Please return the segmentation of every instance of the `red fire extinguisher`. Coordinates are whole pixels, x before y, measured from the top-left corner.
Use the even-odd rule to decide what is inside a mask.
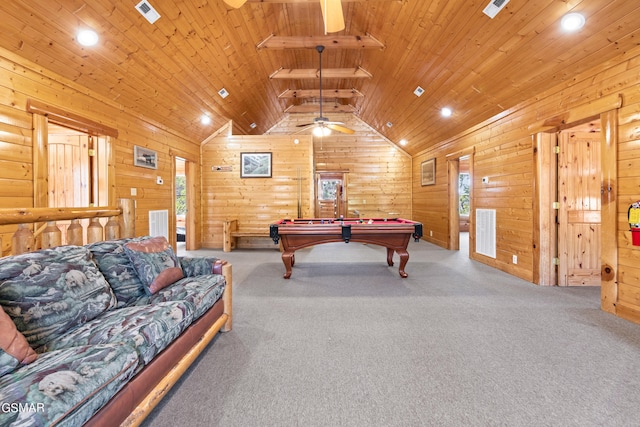
[[[630,230],[632,234],[632,244],[635,246],[640,246],[640,199],[629,206],[628,213],[628,218],[629,222]]]

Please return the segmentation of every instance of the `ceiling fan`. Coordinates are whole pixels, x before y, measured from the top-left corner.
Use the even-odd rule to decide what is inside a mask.
[[[329,121],[327,117],[323,117],[322,110],[323,101],[322,94],[322,53],[324,50],[324,46],[319,45],[315,47],[319,54],[319,78],[320,84],[319,89],[320,105],[319,116],[314,119],[313,123],[301,124],[296,127],[304,127],[300,132],[301,132],[309,128],[313,128],[313,134],[319,137],[327,136],[332,129],[342,133],[349,134],[354,134],[355,131],[344,126],[342,122],[335,122]]]
[[[344,30],[345,26],[341,0],[317,0],[320,2],[324,24],[325,34],[337,32]],[[225,3],[231,7],[236,8],[240,8],[248,0],[224,0]]]

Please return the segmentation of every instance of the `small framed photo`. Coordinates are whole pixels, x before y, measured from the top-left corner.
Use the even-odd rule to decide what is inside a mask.
[[[134,165],[139,167],[143,167],[153,169],[157,169],[158,163],[157,152],[143,147],[134,146]]]
[[[272,174],[272,153],[268,152],[263,153],[241,153],[241,178],[271,178]]]
[[[421,163],[421,185],[423,186],[434,185],[436,181],[435,175],[436,173],[436,159],[432,158]]]

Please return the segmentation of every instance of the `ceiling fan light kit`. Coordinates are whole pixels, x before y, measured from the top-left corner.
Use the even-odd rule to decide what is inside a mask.
[[[331,134],[331,130],[327,127],[322,126],[318,126],[314,128],[312,132],[314,136],[319,137],[323,137],[328,136]]]

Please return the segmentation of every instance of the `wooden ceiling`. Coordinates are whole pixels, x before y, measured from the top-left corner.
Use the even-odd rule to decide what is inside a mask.
[[[162,17],[150,25],[135,7],[139,0],[13,0],[0,2],[0,46],[90,89],[153,121],[176,130],[199,142],[205,139],[219,127],[233,119],[235,134],[262,134],[298,109],[305,113],[319,102],[317,70],[319,57],[314,46],[321,41],[327,48],[323,54],[323,96],[339,113],[350,112],[395,143],[404,138],[410,142],[403,149],[413,155],[562,82],[570,83],[579,73],[637,46],[640,40],[640,2],[628,0],[511,0],[493,20],[482,13],[489,0],[342,0],[346,27],[342,32],[324,36],[319,0],[250,1],[234,10],[220,0],[148,0]],[[585,14],[586,26],[576,33],[566,34],[559,27],[561,17],[571,10]],[[76,30],[87,26],[96,30],[101,38],[97,47],[82,47],[75,40]],[[445,106],[453,108],[453,116],[445,120],[438,112]],[[210,115],[214,122],[206,127],[199,123],[203,112]],[[413,93],[418,85],[425,90],[420,98]],[[218,93],[223,87],[230,95],[223,99]],[[275,78],[291,72],[290,78]],[[331,70],[343,70],[331,77]]]

